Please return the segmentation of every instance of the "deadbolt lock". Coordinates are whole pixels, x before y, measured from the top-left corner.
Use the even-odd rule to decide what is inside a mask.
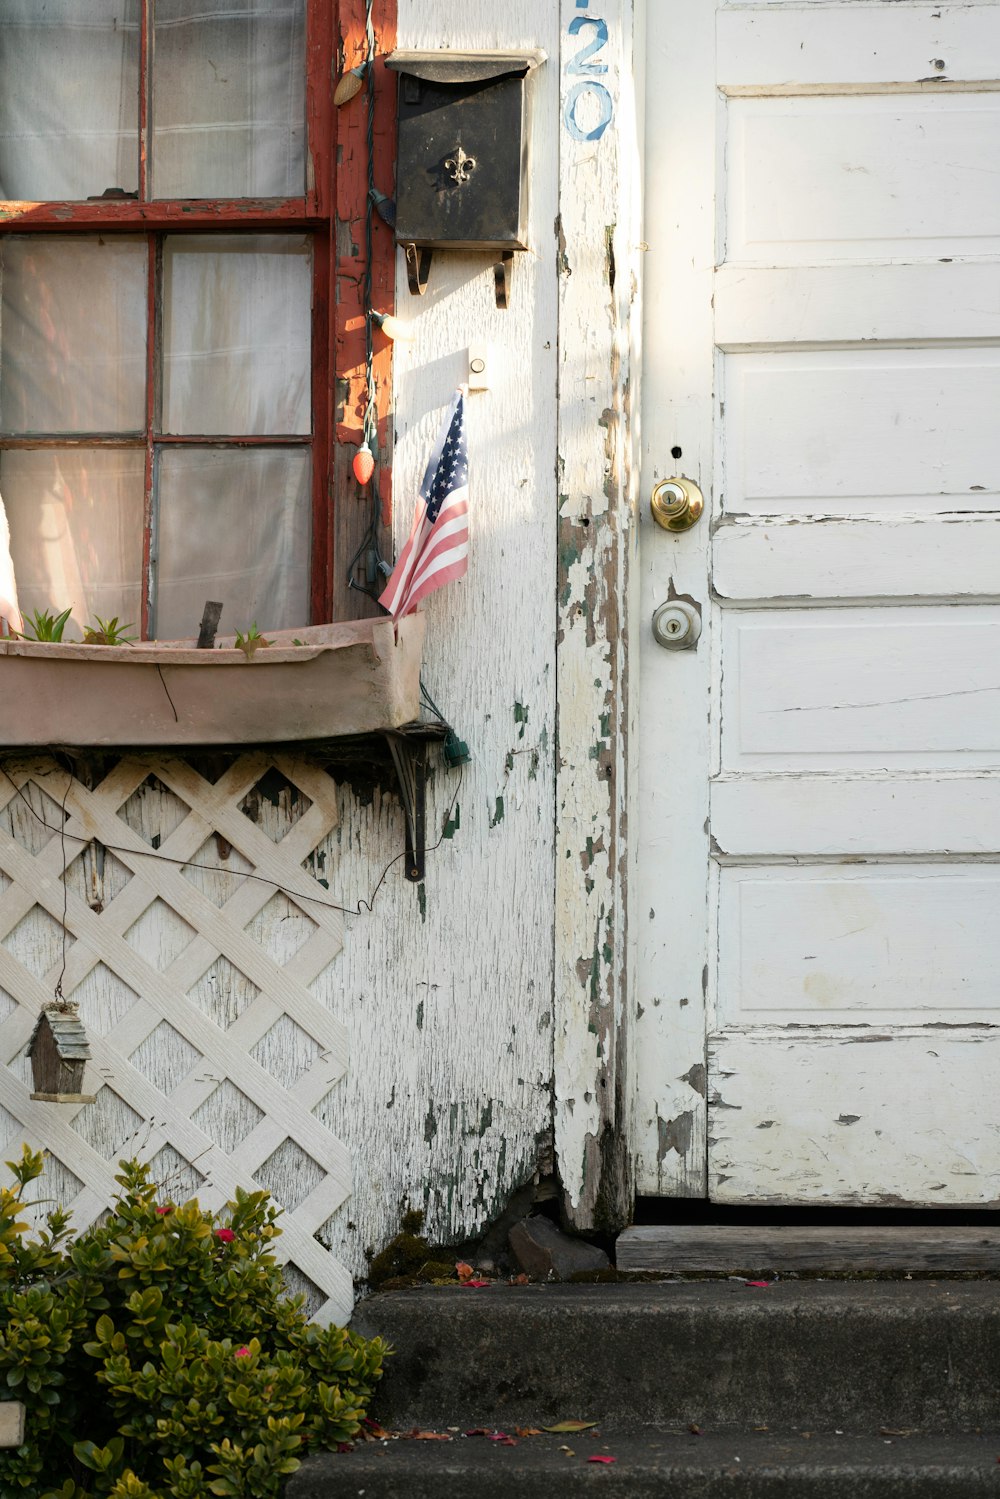
[[[685,600],[673,599],[659,606],[653,614],[652,629],[657,643],[669,650],[691,649],[696,645],[701,633],[702,624],[699,610]]]
[[[704,498],[698,485],[685,477],[675,477],[658,482],[652,491],[651,510],[654,519],[662,528],[675,532],[683,532],[694,526],[702,515],[704,507]]]

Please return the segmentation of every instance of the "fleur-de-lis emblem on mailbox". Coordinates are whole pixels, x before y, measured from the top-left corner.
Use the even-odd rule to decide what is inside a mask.
[[[457,185],[461,186],[468,182],[477,164],[476,159],[466,154],[462,146],[457,146],[452,155],[446,158],[444,165],[447,174]]]

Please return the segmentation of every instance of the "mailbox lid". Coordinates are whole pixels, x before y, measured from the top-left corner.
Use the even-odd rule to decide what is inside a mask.
[[[481,82],[506,76],[524,76],[546,60],[546,53],[540,49],[514,50],[490,50],[465,53],[398,49],[386,58],[386,68],[430,82],[457,84]]]
[[[386,63],[399,73],[396,242],[437,248],[498,251],[527,248],[529,101],[525,78],[546,56],[540,49],[467,53],[395,52]]]

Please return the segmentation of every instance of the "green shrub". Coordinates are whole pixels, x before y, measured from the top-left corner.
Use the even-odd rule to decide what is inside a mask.
[[[238,1192],[219,1222],[196,1203],[159,1203],[146,1166],[121,1162],[121,1196],[108,1220],[73,1238],[66,1213],[53,1210],[34,1237],[24,1219],[26,1188],[43,1170],[43,1157],[24,1148],[20,1162],[8,1162],[16,1185],[0,1188],[0,1383],[28,1409],[25,1445],[0,1454],[0,1496],[27,1499],[197,1499],[209,1495],[262,1499],[277,1495],[307,1449],[334,1449],[356,1435],[388,1350],[379,1338],[368,1342],[345,1329],[308,1324],[301,1297],[289,1298],[272,1251],[278,1213],[264,1192]]]

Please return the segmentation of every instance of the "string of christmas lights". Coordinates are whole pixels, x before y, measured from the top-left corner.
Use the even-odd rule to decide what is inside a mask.
[[[375,183],[374,137],[375,117],[375,57],[376,43],[373,19],[373,0],[366,0],[365,19],[365,58],[342,75],[334,93],[334,104],[341,108],[365,90],[367,111],[366,132],[366,193],[364,219],[364,270],[362,280],[362,297],[365,319],[365,407],[362,428],[362,439],[352,461],[353,475],[362,491],[372,484],[372,509],[370,523],[347,569],[347,580],[350,587],[377,597],[384,579],[391,570],[382,557],[379,545],[380,497],[376,478],[378,443],[377,385],[374,372],[374,337],[376,329],[391,340],[408,340],[410,336],[407,326],[392,314],[382,312],[373,306],[374,218],[376,213],[390,228],[395,223],[395,204]],[[362,556],[365,560],[366,583],[359,582],[353,574]]]

